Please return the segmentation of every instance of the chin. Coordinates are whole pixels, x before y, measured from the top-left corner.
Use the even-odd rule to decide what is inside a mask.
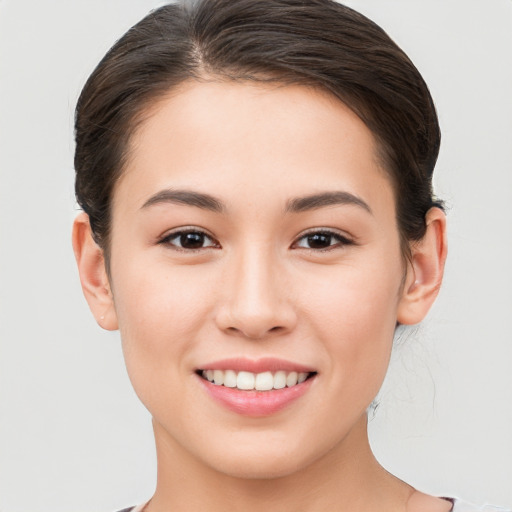
[[[259,442],[234,438],[231,443],[227,442],[219,443],[218,447],[210,445],[210,450],[202,453],[204,462],[214,470],[218,472],[234,478],[260,480],[284,478],[297,473],[307,468],[317,460],[329,453],[332,447],[329,443],[318,442],[310,445],[304,440],[300,442],[292,442],[292,434],[283,440],[277,436],[273,440],[263,439]]]
[[[293,474],[308,466],[308,462],[296,460],[292,457],[282,455],[278,455],[274,454],[260,457],[236,457],[220,462],[217,458],[211,468],[228,476],[234,478],[252,480],[266,480],[284,478]]]

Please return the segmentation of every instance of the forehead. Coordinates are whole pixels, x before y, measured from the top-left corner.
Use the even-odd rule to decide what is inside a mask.
[[[194,82],[185,83],[151,106],[145,118],[132,138],[127,166],[114,195],[114,204],[125,187],[130,186],[132,198],[143,201],[143,195],[156,191],[148,189],[195,187],[221,195],[231,189],[252,189],[255,198],[258,191],[273,192],[285,201],[287,196],[300,195],[307,186],[310,192],[337,187],[357,194],[363,192],[373,201],[389,199],[390,183],[378,160],[375,140],[369,129],[346,105],[328,93],[304,86],[230,82]]]

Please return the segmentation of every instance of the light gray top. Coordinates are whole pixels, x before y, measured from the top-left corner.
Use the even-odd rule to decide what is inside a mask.
[[[512,512],[510,509],[507,509],[489,505],[478,506],[465,502],[461,500],[455,499],[454,502],[454,506],[451,512]]]
[[[489,505],[477,506],[463,501],[458,499],[453,499],[454,505],[451,512],[512,512],[512,510]],[[141,512],[146,504],[142,504],[132,509],[131,508],[131,512]]]

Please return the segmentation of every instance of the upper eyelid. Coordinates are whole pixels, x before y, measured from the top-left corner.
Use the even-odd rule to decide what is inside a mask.
[[[192,232],[202,233],[203,234],[214,240],[216,240],[215,236],[210,233],[209,231],[204,228],[198,226],[194,226],[190,225],[191,226],[182,226],[170,229],[166,231],[161,235],[157,237],[160,241],[161,240],[168,238],[172,236],[176,236],[183,233]]]
[[[163,245],[167,244],[171,246],[176,250],[187,252],[195,252],[199,251],[212,249],[221,248],[220,244],[216,237],[215,237],[206,230],[197,226],[182,226],[173,229],[169,231],[164,232],[164,234],[158,237],[156,241],[157,245]],[[213,242],[213,246],[208,246],[192,249],[180,248],[180,247],[170,243],[170,239],[171,240],[179,236],[184,233],[189,233],[191,232],[200,233],[206,236]]]
[[[183,233],[191,232],[195,232],[203,234],[209,238],[218,245],[220,246],[220,243],[214,235],[204,228],[197,226],[189,225],[191,226],[182,226],[174,228],[157,237],[157,242],[160,243],[178,236]],[[334,228],[320,227],[314,227],[301,232],[295,238],[292,243],[293,247],[298,241],[307,236],[319,233],[328,234],[345,240],[351,243],[356,243],[354,237],[345,232]]]
[[[297,236],[291,245],[291,249],[297,248],[298,249],[302,249],[307,251],[322,252],[333,250],[340,246],[342,247],[350,245],[357,245],[357,243],[353,237],[343,232],[330,228],[311,228],[313,229],[303,232]],[[337,242],[327,247],[320,249],[316,249],[298,246],[299,242],[306,237],[319,233],[331,235],[337,239]]]
[[[354,237],[351,235],[343,231],[334,228],[320,227],[318,228],[311,228],[302,232],[298,236],[297,234],[296,240],[299,240],[304,237],[309,235],[321,233],[322,234],[328,234],[336,236],[347,239],[347,240],[354,241]]]

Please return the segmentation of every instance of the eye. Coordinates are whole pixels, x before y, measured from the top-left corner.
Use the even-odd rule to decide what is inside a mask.
[[[212,247],[219,247],[219,244],[211,237],[204,232],[196,229],[180,229],[182,230],[172,232],[159,241],[158,244],[170,245],[178,249],[185,250],[197,250]]]
[[[320,231],[310,232],[300,237],[294,245],[296,247],[317,250],[324,250],[341,246],[352,245],[353,243],[350,239],[338,233],[326,230],[322,230]]]

